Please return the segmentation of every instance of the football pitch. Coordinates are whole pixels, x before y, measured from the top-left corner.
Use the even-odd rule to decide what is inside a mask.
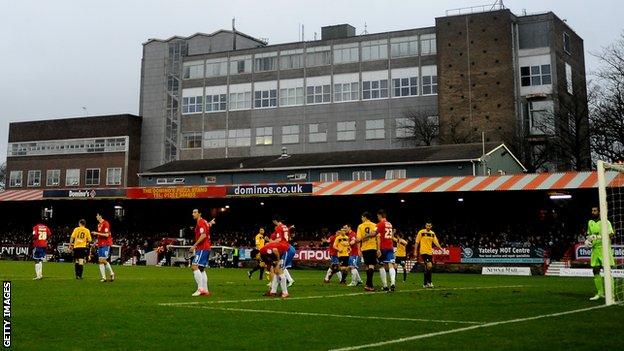
[[[34,263],[0,261],[0,278],[11,281],[12,349],[21,350],[298,350],[517,350],[622,350],[621,332],[624,321],[624,306],[603,307],[604,301],[592,302],[587,299],[594,294],[593,280],[584,278],[482,276],[466,274],[434,274],[435,289],[422,289],[422,273],[411,273],[403,284],[401,275],[397,275],[397,292],[365,293],[362,288],[337,285],[335,276],[331,284],[323,284],[324,271],[291,270],[295,283],[290,289],[289,299],[263,297],[267,280],[259,281],[256,273],[250,281],[244,269],[208,269],[210,297],[190,297],[196,288],[190,269],[162,267],[115,267],[116,282],[100,283],[97,265],[86,265],[84,281],[73,278],[73,265],[66,263],[44,263],[44,280],[32,281]]]

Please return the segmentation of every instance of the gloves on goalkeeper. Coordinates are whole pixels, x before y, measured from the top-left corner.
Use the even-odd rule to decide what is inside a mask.
[[[594,240],[596,240],[597,236],[595,235],[591,235],[587,237],[584,243],[585,246],[591,248],[593,245]]]

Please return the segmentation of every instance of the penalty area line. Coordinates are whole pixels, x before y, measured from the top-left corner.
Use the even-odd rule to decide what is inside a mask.
[[[604,308],[610,306],[604,305],[572,310],[523,318],[494,322],[442,331],[424,334],[384,341],[375,343],[365,344],[329,350],[332,351],[344,351],[357,350],[394,344],[421,339],[450,334],[473,330],[483,328],[487,328],[502,325],[516,323],[560,316],[584,312]]]
[[[375,320],[405,321],[414,322],[450,323],[461,324],[483,324],[483,322],[448,320],[422,319],[418,318],[394,317],[364,316],[352,315],[332,314],[305,312],[298,312],[284,311],[270,310],[256,309],[234,308],[216,307],[206,306],[173,306],[179,308],[196,308],[214,310],[223,311],[238,312],[261,313],[296,315],[302,316],[325,317],[348,318],[356,319]]]
[[[302,296],[298,297],[290,297],[287,299],[272,298],[274,299],[264,298],[232,300],[203,301],[183,302],[159,303],[157,304],[161,306],[173,306],[196,305],[221,304],[232,303],[257,302],[268,301],[286,301],[297,300],[320,299],[339,297],[344,297],[379,294],[388,294],[386,291],[377,291],[375,292],[361,292],[325,295]],[[421,289],[399,290],[389,294],[394,294],[417,292],[425,292],[469,290],[479,290],[500,289],[519,288],[528,287],[525,285],[506,285],[504,286],[492,286],[470,287],[442,288],[428,289],[423,288]]]

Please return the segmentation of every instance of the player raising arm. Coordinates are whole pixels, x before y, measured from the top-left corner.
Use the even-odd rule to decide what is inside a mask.
[[[83,275],[85,259],[88,253],[88,245],[92,240],[90,232],[86,227],[86,221],[83,219],[79,219],[79,226],[74,229],[71,235],[70,242],[70,251],[73,251],[75,263],[75,271],[76,279],[82,279]]]
[[[36,275],[32,280],[41,280],[43,276],[42,273],[43,261],[45,260],[47,245],[47,240],[51,237],[51,232],[49,228],[44,224],[38,224],[33,227],[33,258],[35,262],[35,271]]]
[[[416,258],[418,253],[419,253],[423,261],[424,273],[424,281],[423,288],[433,288],[432,279],[433,255],[433,244],[440,249],[442,249],[435,234],[432,230],[432,223],[428,221],[425,225],[425,229],[420,230],[417,235],[414,247],[414,254]]]
[[[113,244],[112,235],[110,231],[110,225],[108,221],[104,220],[100,213],[96,213],[96,218],[98,225],[97,231],[93,231],[92,234],[97,237],[98,255],[99,266],[101,277],[101,282],[107,282],[106,275],[106,270],[108,270],[110,275],[110,282],[114,282],[115,275],[108,260],[110,253],[110,248]]]
[[[368,212],[364,212],[361,216],[362,223],[357,227],[357,237],[356,241],[361,245],[362,254],[365,266],[366,266],[366,283],[364,289],[366,291],[375,291],[373,284],[373,277],[375,268],[377,261],[377,254],[379,247],[378,237],[375,230],[376,226],[371,220],[371,216]]]

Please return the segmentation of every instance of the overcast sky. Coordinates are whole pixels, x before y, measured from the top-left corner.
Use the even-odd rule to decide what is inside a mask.
[[[210,33],[222,28],[231,29],[231,17],[236,17],[237,29],[252,36],[269,39],[270,44],[297,41],[299,23],[304,23],[306,39],[311,39],[325,25],[348,23],[355,26],[358,34],[363,32],[365,22],[369,33],[433,26],[436,17],[444,16],[446,10],[491,3],[495,0],[458,1],[452,0],[341,1],[337,0],[287,1],[140,0],[74,1],[64,0],[44,1],[22,0],[16,1],[0,0],[0,78],[0,160],[5,159],[9,122],[79,116],[85,115],[84,106],[90,115],[138,112],[142,43],[151,38],[168,38],[174,35],[188,36],[198,32]],[[588,73],[595,69],[597,62],[590,54],[613,42],[623,29],[624,1],[536,0],[507,0],[504,5],[517,14],[552,11],[567,22],[585,41],[586,69]]]

